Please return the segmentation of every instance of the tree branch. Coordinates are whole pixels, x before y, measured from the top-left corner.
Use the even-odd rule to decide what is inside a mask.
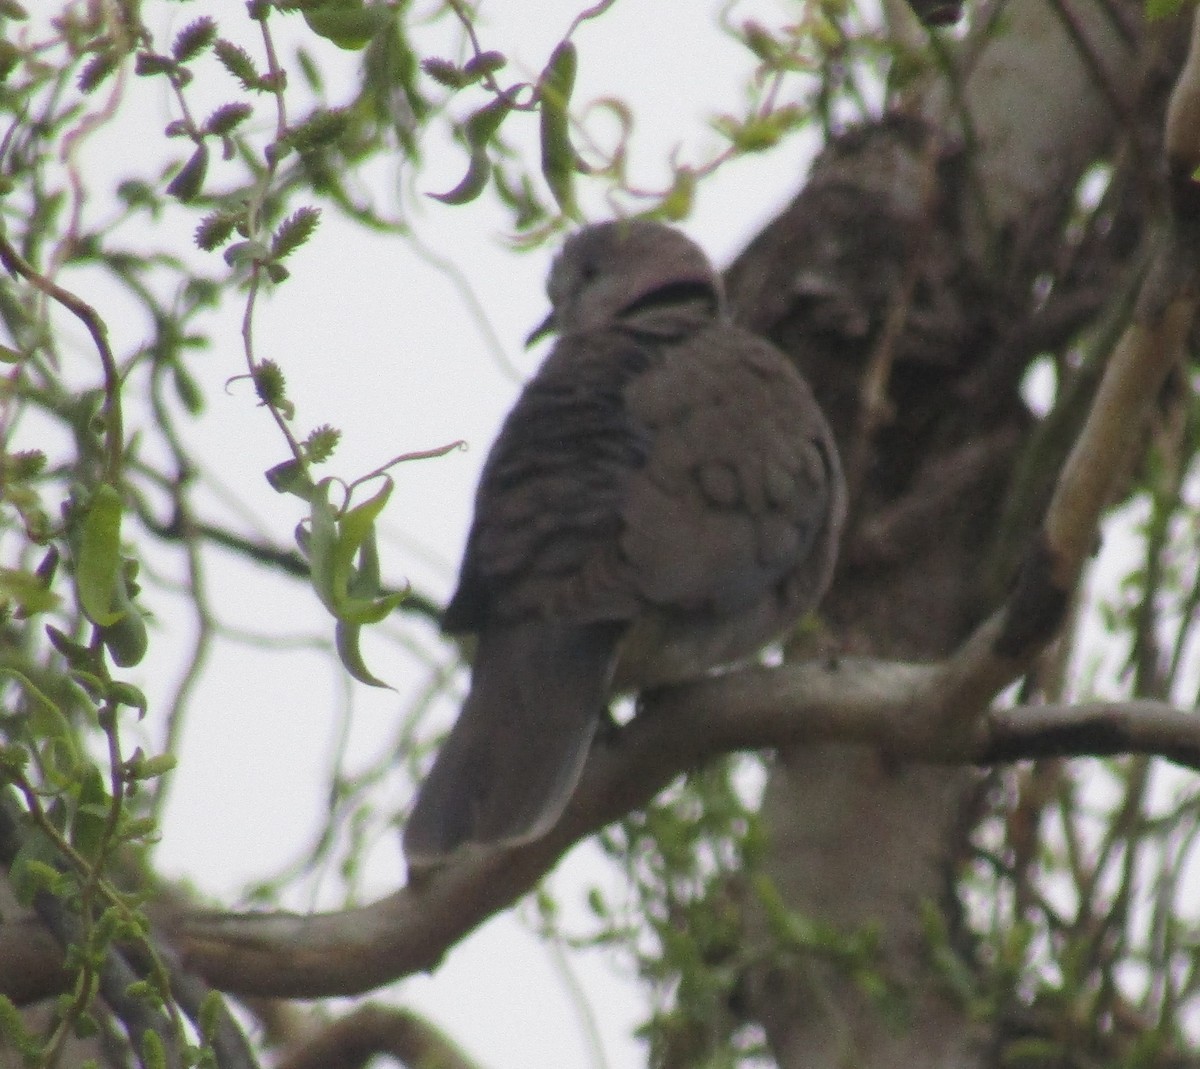
[[[947,730],[946,704],[957,692],[949,667],[847,658],[841,662],[746,669],[650,695],[639,717],[595,747],[578,790],[559,825],[543,839],[511,851],[478,856],[428,874],[387,898],[357,909],[307,916],[280,913],[226,914],[164,908],[155,916],[188,969],[218,989],[249,996],[308,998],[361,993],[414,972],[433,968],[451,945],[532,888],[571,846],[630,810],[646,804],[676,776],[731,750],[835,741],[866,743],[908,761],[987,764],[1037,757],[1153,753],[1200,770],[1200,717],[1154,702],[1099,703],[1076,706],[1027,707],[990,713],[962,731]],[[47,950],[27,924],[0,925],[0,993],[29,999],[55,990],[31,991],[27,974],[15,974],[8,962],[28,961]],[[62,980],[51,962],[37,970],[49,985]]]
[[[1120,754],[1157,755],[1200,772],[1200,717],[1193,711],[1177,709],[1166,703],[1147,700],[1133,700],[1125,702],[1101,702],[1073,705],[1022,706],[994,713],[981,725],[977,763],[994,764],[1023,759],[1072,756],[1110,756]]]
[[[374,1055],[385,1054],[414,1069],[435,1065],[443,1069],[477,1069],[476,1065],[446,1036],[423,1018],[408,1010],[367,1005],[329,1024],[313,1035],[288,1047],[278,1062],[276,1069],[361,1069]]]

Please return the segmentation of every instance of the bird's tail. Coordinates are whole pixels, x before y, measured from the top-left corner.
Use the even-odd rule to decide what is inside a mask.
[[[556,822],[574,790],[606,700],[619,630],[609,625],[568,625],[541,620],[489,626],[480,634],[470,692],[457,721],[422,786],[404,831],[404,850],[411,867],[425,867],[439,863],[467,844],[512,845],[541,837]]]

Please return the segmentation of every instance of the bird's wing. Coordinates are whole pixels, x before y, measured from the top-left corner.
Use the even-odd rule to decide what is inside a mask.
[[[627,393],[628,414],[649,432],[653,445],[644,464],[629,481],[622,499],[620,547],[644,603],[673,612],[733,616],[760,601],[775,588],[798,579],[813,589],[809,602],[822,592],[832,565],[832,541],[844,510],[840,469],[829,429],[805,382],[776,349],[750,333],[730,325],[716,325],[687,339],[664,361],[631,384]],[[812,607],[805,603],[793,617]]]
[[[646,428],[630,415],[624,400],[625,387],[655,359],[655,349],[618,330],[601,330],[562,337],[510,413],[490,453],[481,478],[458,588],[446,611],[443,624],[448,631],[477,631],[487,622],[533,615],[585,621],[626,619],[638,610],[631,587],[609,568],[596,566],[615,549],[620,532],[622,503],[630,477],[644,465],[652,442]]]

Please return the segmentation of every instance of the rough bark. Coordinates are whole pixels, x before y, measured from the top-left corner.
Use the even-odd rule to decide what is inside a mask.
[[[828,147],[802,193],[749,247],[728,273],[730,295],[743,322],[772,338],[797,360],[829,414],[853,483],[852,520],[838,577],[822,611],[837,646],[857,654],[924,659],[943,657],[975,625],[1010,576],[1003,565],[1031,532],[1006,528],[1007,547],[994,544],[1018,459],[1033,430],[1017,388],[1028,363],[1060,331],[1071,332],[1116,293],[1122,259],[1142,238],[1145,208],[1120,203],[1103,248],[1069,268],[1064,224],[1082,174],[1097,159],[1113,159],[1145,174],[1158,155],[1154,139],[1161,128],[1160,40],[1127,9],[1085,1],[1013,0],[1003,6],[1003,28],[977,29],[956,52],[957,75],[932,77],[909,98],[907,112],[851,133]],[[764,810],[773,833],[768,869],[789,907],[848,931],[879,925],[884,972],[908,993],[908,1022],[890,1024],[839,969],[811,961],[776,961],[747,977],[747,1002],[783,1067],[970,1067],[985,1064],[992,1039],[944,996],[926,958],[919,910],[924,901],[948,905],[953,859],[976,780],[970,770],[901,762],[875,747],[834,745],[783,750],[769,779]],[[1046,270],[1056,274],[1053,298],[1039,305],[1033,282]],[[750,939],[760,936],[767,919],[752,913]]]

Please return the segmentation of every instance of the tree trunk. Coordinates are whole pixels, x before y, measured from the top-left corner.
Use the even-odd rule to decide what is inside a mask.
[[[1012,489],[1024,511],[1005,503],[1035,424],[1020,396],[1020,383],[1032,358],[1060,346],[1112,300],[1149,214],[1146,178],[1156,167],[1170,56],[1187,37],[1174,22],[1147,29],[1136,12],[1091,0],[1009,0],[990,31],[977,27],[955,52],[956,77],[929,75],[907,99],[906,111],[840,137],[821,156],[804,191],[748,248],[727,274],[735,315],[785,348],[809,377],[834,426],[853,491],[852,516],[837,578],[821,612],[837,650],[880,656],[931,660],[949,652],[997,599],[1041,509],[1035,485]],[[771,838],[767,869],[788,908],[847,933],[878,927],[882,974],[903,992],[902,1013],[884,1013],[841,968],[808,955],[782,954],[745,977],[746,1004],[785,1069],[981,1066],[995,1043],[945,993],[928,959],[920,911],[925,902],[953,911],[955,867],[979,781],[968,769],[901,764],[877,750],[839,744],[778,754],[763,804]],[[1117,198],[1109,225],[1081,238],[1066,226],[1081,178],[1095,160],[1112,160]],[[759,910],[748,919],[750,946],[766,938],[767,917]],[[1037,280],[1053,277],[1049,297]]]

